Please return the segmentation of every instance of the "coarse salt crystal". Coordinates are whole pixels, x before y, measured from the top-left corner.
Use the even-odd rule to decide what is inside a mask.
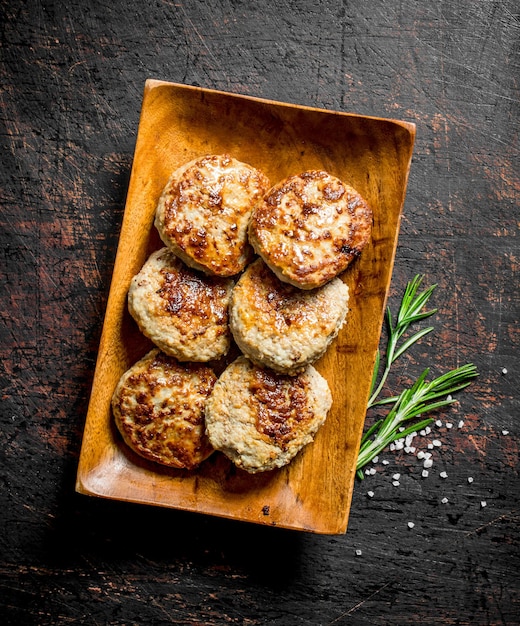
[[[376,455],[372,460],[373,463],[377,463],[379,459],[378,455],[377,457]]]
[[[480,504],[482,508],[486,507],[487,506],[487,502],[485,501],[481,501]]]
[[[410,529],[414,528],[415,524],[413,522],[409,521],[407,524],[407,525]]]
[[[442,478],[444,479],[448,477],[447,473],[448,472],[444,471],[439,474],[441,478]]]
[[[502,430],[502,434],[504,435],[508,435],[509,433],[509,431],[507,430]]]
[[[424,469],[422,472],[422,477],[426,478],[427,476],[428,478],[429,473],[427,469]]]
[[[355,552],[356,556],[361,556],[362,554],[362,550],[358,549],[356,549]]]
[[[368,497],[372,498],[374,496],[374,492],[372,491],[368,491],[367,493]]]
[[[453,426],[453,424],[448,422],[446,424],[446,428],[449,429],[451,429]]]
[[[437,427],[442,427],[442,421],[440,420],[436,420],[436,422],[435,423]]]
[[[428,425],[425,429],[426,434],[430,434],[431,433],[431,429]]]
[[[420,432],[419,430],[419,434],[422,436],[425,436],[426,434],[425,430],[421,430]]]
[[[434,447],[432,443],[429,443],[427,446],[428,449],[433,449],[433,447]]]
[[[507,374],[508,371],[507,368],[503,367],[505,368],[502,368],[502,374],[505,374],[503,375]]]
[[[399,432],[403,432],[405,429],[405,427],[404,426],[400,426],[399,428]]]
[[[375,475],[376,473],[376,469],[374,468],[370,468],[369,471],[370,475]]]
[[[451,395],[452,394],[449,394],[446,399],[449,402],[451,402],[453,399]]]
[[[398,487],[400,484],[400,482],[396,480],[395,479],[392,483],[393,486]]]
[[[411,444],[414,438],[414,436],[413,434],[409,434],[405,439],[405,445],[409,447]]]
[[[422,450],[417,453],[417,459],[423,459],[425,455],[424,450],[423,452]]]
[[[370,469],[366,469],[365,472],[366,475],[370,475]]]
[[[431,468],[433,465],[433,460],[431,459],[426,459],[423,464],[423,467],[427,469],[427,468]]]
[[[448,503],[449,501],[447,497],[445,497],[440,501],[444,504]]]
[[[433,440],[432,443],[432,445],[436,447],[440,447],[442,444],[440,440]]]
[[[464,421],[462,420],[460,420],[458,424],[458,428],[462,428],[464,425]]]
[[[390,451],[394,451],[395,449],[395,444],[393,443],[391,443],[389,447]]]
[[[396,450],[400,450],[404,448],[404,445],[402,441],[398,441],[397,443],[396,441],[395,448]]]
[[[430,452],[425,452],[424,454],[424,458],[426,459],[430,459],[432,457],[432,453]]]
[[[385,459],[385,460],[382,461],[383,466],[384,465],[388,465],[389,463],[389,461]]]
[[[398,473],[396,473],[392,476],[393,480],[399,480],[400,478],[400,474]]]
[[[407,446],[409,447],[405,447],[405,452],[408,453],[414,454],[416,451],[416,447],[412,446]]]
[[[473,479],[474,481],[473,477],[468,477],[467,481],[469,482],[467,483],[473,483]]]

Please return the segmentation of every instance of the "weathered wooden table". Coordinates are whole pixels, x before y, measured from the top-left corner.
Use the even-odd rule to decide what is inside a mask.
[[[327,624],[520,624],[518,439],[520,411],[518,399],[519,345],[518,7],[511,1],[372,2],[310,1],[124,2],[1,1],[1,248],[2,252],[1,373],[1,575],[0,614],[2,624],[277,624],[281,626]],[[469,361],[477,365],[480,376],[459,398],[459,403],[437,414],[431,437],[440,440],[428,478],[421,477],[421,460],[402,451],[387,451],[375,474],[356,484],[347,534],[333,536],[294,532],[164,509],[91,498],[75,493],[74,486],[85,417],[132,162],[144,83],[148,77],[322,108],[415,122],[417,134],[389,302],[394,311],[406,282],[419,273],[438,285],[431,302],[439,309],[432,321],[436,329],[400,361],[388,383],[390,393],[409,383],[428,365],[436,375]]]

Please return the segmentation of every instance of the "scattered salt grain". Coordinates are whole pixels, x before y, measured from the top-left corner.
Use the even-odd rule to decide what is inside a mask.
[[[395,444],[393,443],[391,443],[389,447],[390,451],[394,451],[395,449]]]
[[[509,433],[509,431],[507,430],[502,430],[502,434],[504,435],[508,435]]]
[[[433,440],[432,443],[433,446],[436,447],[440,447],[442,444],[440,440]]]
[[[405,427],[404,426],[400,426],[399,428],[399,432],[403,432],[405,429]]]
[[[428,477],[429,473],[427,469],[424,469],[422,472],[422,477],[424,478]]]
[[[422,450],[417,453],[417,459],[421,460],[422,459],[424,458],[425,454]]]
[[[396,487],[400,486],[400,482],[398,480],[394,480],[392,483],[392,485]]]
[[[433,460],[431,459],[426,459],[423,464],[423,467],[426,469],[431,468],[433,465]]]
[[[404,449],[404,451],[408,454],[414,454],[416,451],[416,447],[412,446],[406,446]]]
[[[485,501],[481,501],[480,504],[482,508],[486,507],[487,506],[487,502]]]
[[[369,470],[369,474],[371,475],[375,475],[376,473],[376,469],[374,468],[370,468]]]
[[[414,438],[414,436],[413,434],[409,434],[405,439],[405,445],[408,447],[410,447]]]
[[[446,399],[449,402],[451,402],[453,399],[451,395],[452,394],[449,394]]]
[[[427,435],[431,433],[431,429],[428,425],[425,429],[425,431]]]
[[[361,556],[362,554],[362,550],[358,549],[356,549],[355,552],[356,556]]]
[[[388,465],[389,463],[389,461],[385,459],[385,460],[382,461],[383,466],[384,465]]]
[[[429,443],[427,446],[428,449],[433,449],[433,447],[434,447],[432,443]]]
[[[464,425],[464,421],[462,420],[460,420],[458,424],[458,427],[459,429],[463,427]]]
[[[449,429],[451,429],[453,426],[453,424],[448,422],[446,424],[446,428]]]
[[[372,498],[374,496],[374,492],[372,491],[368,491],[367,493],[368,497]]]
[[[444,479],[448,477],[447,473],[448,472],[444,471],[439,474],[441,478],[442,478]]]
[[[441,503],[446,504],[450,501],[447,499],[449,498],[445,497],[441,500]]]
[[[395,449],[398,450],[402,450],[404,447],[404,445],[402,441],[397,441],[395,445]]]
[[[432,453],[430,452],[424,452],[424,459],[430,459],[432,457]]]
[[[373,463],[377,463],[379,459],[378,455],[377,457],[376,455],[372,460]]]
[[[426,432],[423,428],[423,430],[419,431],[419,434],[422,436],[426,436]]]
[[[400,479],[400,475],[399,473],[395,473],[392,477],[394,481],[395,480],[396,481]]]
[[[502,374],[505,374],[503,375],[507,374],[508,371],[507,368],[503,367],[505,368],[502,368]]]
[[[415,524],[413,522],[409,521],[407,524],[407,525],[410,529],[414,528]]]
[[[370,469],[366,469],[365,472],[366,475],[370,475]]]
[[[440,420],[436,420],[436,422],[435,423],[437,427],[442,427],[442,421]]]
[[[469,482],[467,483],[473,483],[473,479],[474,481],[473,477],[468,477],[467,481]]]

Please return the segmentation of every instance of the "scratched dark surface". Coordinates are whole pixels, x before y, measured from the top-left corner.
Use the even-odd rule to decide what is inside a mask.
[[[1,624],[236,624],[253,625],[520,624],[520,577],[518,437],[520,431],[519,382],[519,193],[518,100],[520,15],[515,1],[368,2],[272,0],[160,1],[1,0],[0,110],[2,151],[1,184],[1,454],[0,618]],[[422,478],[420,461],[399,451],[382,455],[390,463],[356,485],[348,532],[343,536],[317,536],[90,498],[74,493],[75,476],[92,377],[131,167],[144,82],[149,77],[313,106],[416,122],[417,137],[390,297],[394,310],[407,281],[421,272],[427,284],[439,283],[432,302],[440,309],[432,322],[437,329],[397,365],[388,389],[410,382],[428,364],[436,375],[466,362],[475,362],[481,376],[459,399],[459,404],[441,413],[430,437],[441,440],[429,478]],[[401,474],[398,487],[391,485],[395,473]]]

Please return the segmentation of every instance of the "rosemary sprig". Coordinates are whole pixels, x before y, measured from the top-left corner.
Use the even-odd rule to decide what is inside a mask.
[[[437,285],[433,285],[418,294],[417,293],[424,277],[420,275],[416,275],[413,280],[408,283],[401,302],[395,325],[392,320],[392,316],[389,306],[386,312],[386,319],[388,331],[388,339],[385,357],[385,363],[383,372],[377,388],[374,389],[379,371],[381,358],[380,351],[378,350],[373,374],[371,390],[367,408],[378,405],[396,402],[396,397],[376,400],[383,388],[392,365],[398,358],[420,339],[432,331],[433,327],[423,328],[410,337],[398,347],[398,342],[412,324],[436,313],[438,309],[432,309],[428,311],[422,311]]]
[[[379,384],[375,387],[379,372],[381,361],[380,351],[377,352],[372,381],[371,392],[367,408],[388,404],[394,404],[386,417],[375,422],[364,435],[362,439],[356,467],[358,478],[363,479],[362,468],[366,465],[391,443],[407,436],[424,428],[432,422],[432,417],[417,421],[423,414],[447,406],[456,401],[450,395],[467,387],[478,374],[474,364],[467,364],[451,370],[427,383],[426,379],[430,368],[425,369],[412,386],[404,390],[397,396],[388,397],[377,400],[383,388],[392,365],[398,358],[420,339],[433,330],[433,326],[418,331],[398,346],[399,341],[412,324],[433,315],[437,310],[422,311],[436,287],[432,286],[418,294],[419,287],[424,277],[418,274],[407,286],[403,296],[395,324],[392,320],[391,310],[387,308],[388,339],[383,372]]]
[[[419,422],[415,422],[399,431],[402,424],[420,416],[425,413],[452,404],[456,400],[449,395],[468,386],[474,377],[478,375],[476,368],[473,364],[467,364],[450,371],[434,379],[430,382],[425,381],[430,369],[426,368],[412,386],[402,391],[384,420],[379,420],[365,434],[362,440],[356,468],[359,478],[363,478],[362,468],[391,443],[412,433],[422,429],[432,422],[432,418],[428,418]],[[374,438],[370,439],[375,432]]]

